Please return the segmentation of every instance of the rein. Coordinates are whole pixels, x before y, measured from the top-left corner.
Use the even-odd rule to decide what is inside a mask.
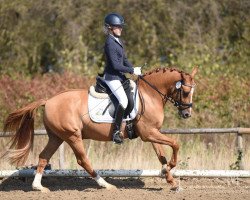
[[[141,79],[157,92],[162,96],[163,102],[166,102],[168,100],[176,107],[180,110],[184,110],[189,108],[192,107],[192,103],[183,103],[182,100],[182,96],[181,94],[183,90],[182,87],[182,85],[192,88],[194,88],[195,85],[184,84],[182,80],[177,82],[176,84],[176,88],[179,96],[179,101],[176,101],[172,96],[173,93],[171,93],[171,96],[169,96],[166,94],[164,94],[160,91],[159,91],[157,87],[149,82],[142,76],[138,76],[138,80]]]

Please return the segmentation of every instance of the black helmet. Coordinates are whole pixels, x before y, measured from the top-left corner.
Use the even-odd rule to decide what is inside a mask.
[[[106,15],[104,20],[105,26],[121,26],[125,25],[124,18],[120,15],[116,13],[109,13],[111,14]]]

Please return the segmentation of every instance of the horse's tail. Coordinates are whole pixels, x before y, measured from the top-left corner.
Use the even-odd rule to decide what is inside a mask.
[[[30,151],[33,147],[34,135],[34,123],[36,110],[41,106],[45,105],[46,101],[47,100],[41,99],[39,100],[34,102],[9,114],[4,124],[4,134],[6,135],[7,131],[13,132],[15,133],[12,137],[10,141],[11,144],[9,149],[4,153],[2,157],[7,158],[7,159],[10,163],[15,165],[17,166],[24,165],[28,157]]]

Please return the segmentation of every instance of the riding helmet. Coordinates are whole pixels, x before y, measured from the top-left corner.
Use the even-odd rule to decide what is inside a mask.
[[[111,14],[106,15],[104,20],[105,26],[124,26],[125,24],[124,18],[119,14],[117,13],[109,13]]]

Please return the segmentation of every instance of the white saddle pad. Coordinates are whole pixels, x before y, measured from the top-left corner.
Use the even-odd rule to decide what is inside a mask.
[[[114,118],[110,115],[110,110],[114,110],[114,106],[109,97],[108,94],[104,93],[97,93],[95,90],[94,86],[91,86],[89,90],[88,101],[88,110],[90,118],[95,122],[109,123],[113,123],[114,122]],[[134,108],[127,118],[123,119],[123,121],[133,120],[136,116],[138,112],[139,103],[138,92],[135,82],[130,80],[130,84],[133,89],[132,90],[134,102]],[[110,106],[107,108],[108,104]]]

